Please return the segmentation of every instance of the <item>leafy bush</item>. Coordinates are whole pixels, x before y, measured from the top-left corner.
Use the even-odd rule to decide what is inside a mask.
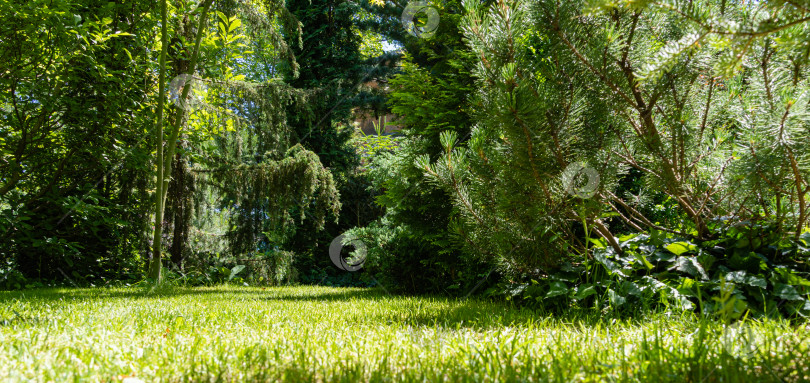
[[[149,208],[149,150],[144,146],[146,127],[151,125],[148,100],[151,96],[150,50],[154,43],[152,32],[158,20],[132,17],[153,10],[154,5],[130,1],[115,3],[96,1],[4,1],[0,6],[0,51],[15,58],[0,80],[0,152],[0,233],[0,263],[13,258],[15,267],[27,280],[43,282],[57,280],[78,284],[99,283],[106,279],[126,279],[143,268],[141,257],[147,246],[144,236]],[[138,30],[136,34],[121,32]]]
[[[448,223],[449,207],[448,202],[440,203],[446,196],[439,190],[429,188],[420,189],[411,184],[409,178],[395,176],[402,165],[402,159],[408,156],[401,151],[377,156],[369,167],[369,175],[375,187],[387,191],[378,199],[388,210],[382,218],[364,227],[358,227],[348,231],[347,235],[360,240],[366,245],[368,253],[364,270],[374,275],[381,285],[392,291],[414,293],[442,293],[452,295],[466,294],[491,269],[487,264],[458,249],[444,229]],[[394,199],[397,195],[403,198],[398,204]]]
[[[293,265],[295,253],[273,249],[265,251],[238,258],[214,256],[208,257],[195,257],[186,261],[184,270],[179,270],[176,266],[167,272],[167,279],[173,283],[188,286],[213,285],[228,283],[274,286],[297,283],[299,273]]]
[[[452,295],[464,295],[489,273],[491,267],[485,262],[462,250],[463,246],[451,238],[450,225],[453,208],[451,200],[445,191],[425,181],[424,173],[413,161],[420,156],[437,157],[442,151],[439,137],[442,132],[453,131],[465,137],[471,126],[469,97],[475,92],[470,69],[473,61],[469,48],[464,44],[459,24],[464,11],[460,1],[431,2],[443,16],[435,35],[429,39],[412,39],[404,43],[408,53],[403,58],[401,71],[390,80],[389,106],[398,117],[393,123],[400,127],[404,139],[393,152],[376,155],[367,168],[374,189],[380,192],[377,202],[385,211],[385,216],[365,227],[354,229],[350,233],[365,242],[369,250],[365,271],[372,273],[388,290],[416,293],[440,293]]]
[[[705,314],[728,319],[736,319],[746,316],[770,316],[807,317],[810,313],[810,266],[798,260],[810,256],[810,232],[806,232],[796,241],[783,239],[774,226],[755,224],[729,226],[719,221],[716,225],[721,235],[717,240],[696,243],[664,232],[654,231],[649,234],[632,234],[618,238],[624,253],[618,254],[602,240],[594,240],[594,257],[581,264],[566,264],[557,272],[540,281],[534,280],[529,283],[507,283],[489,290],[490,295],[502,295],[528,304],[560,309],[571,305],[621,311],[643,308],[649,309],[662,305],[671,305],[684,310],[698,310]]]
[[[3,274],[0,280],[0,290],[19,290],[25,288],[27,284],[27,280],[24,275],[20,272],[16,270],[12,269],[4,270],[0,269]]]

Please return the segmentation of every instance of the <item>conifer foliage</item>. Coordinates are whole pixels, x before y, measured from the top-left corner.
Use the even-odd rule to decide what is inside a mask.
[[[589,255],[594,236],[621,255],[624,247],[617,238],[620,233],[662,232],[700,242],[716,240],[724,228],[755,223],[772,223],[783,238],[798,238],[808,227],[809,130],[806,38],[799,37],[808,27],[803,2],[649,1],[565,1],[543,0],[528,2],[500,0],[488,6],[469,0],[463,26],[466,39],[478,58],[474,73],[478,87],[473,104],[478,112],[469,142],[464,143],[451,131],[440,135],[445,154],[434,162],[425,155],[417,161],[427,176],[446,190],[458,211],[456,234],[471,250],[496,259],[507,274],[533,276],[555,268],[574,254]],[[572,193],[591,175],[598,174],[598,188],[590,195]],[[580,176],[567,174],[572,169],[593,169]]]

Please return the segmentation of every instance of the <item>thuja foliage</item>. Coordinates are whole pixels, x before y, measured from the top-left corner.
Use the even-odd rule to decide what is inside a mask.
[[[373,270],[380,283],[392,289],[414,292],[438,292],[454,295],[464,295],[474,287],[492,268],[464,251],[461,246],[450,237],[448,228],[453,207],[448,195],[440,188],[426,181],[422,170],[413,163],[416,158],[423,155],[436,159],[442,151],[439,135],[443,132],[455,132],[466,140],[471,124],[469,98],[475,86],[471,72],[473,62],[472,53],[462,40],[462,31],[458,28],[464,12],[460,1],[431,2],[441,15],[441,21],[434,35],[427,39],[397,34],[390,35],[402,43],[405,52],[399,73],[390,79],[389,107],[398,118],[391,123],[398,127],[404,141],[393,151],[376,156],[368,168],[374,189],[382,192],[376,201],[386,212],[385,216],[364,228],[351,231],[353,235],[363,240],[369,248],[368,270]]]
[[[808,154],[808,114],[805,39],[798,36],[807,26],[802,7],[785,1],[765,4],[716,1],[692,2],[597,2],[540,0],[531,2],[497,1],[489,7],[470,0],[462,27],[477,62],[473,72],[478,90],[472,102],[476,112],[470,139],[466,142],[450,131],[440,134],[445,153],[436,160],[423,155],[416,161],[428,177],[451,196],[458,216],[454,223],[456,238],[472,252],[496,261],[506,276],[554,281],[550,276],[581,263],[607,265],[605,251],[620,259],[637,259],[646,277],[671,288],[694,281],[717,294],[720,282],[747,283],[740,272],[762,275],[761,291],[747,296],[743,287],[731,291],[763,312],[780,300],[800,299],[792,313],[803,311],[808,285],[802,260],[809,254],[801,234],[807,232]],[[571,186],[566,169],[580,163],[599,174],[599,183],[592,196],[569,192],[582,186],[574,176]],[[653,272],[658,268],[707,272],[672,278]],[[543,294],[564,295],[564,281],[556,280]],[[641,252],[627,247],[631,238],[644,238]],[[731,234],[760,231],[767,237]],[[693,294],[689,300],[695,303],[705,297]]]

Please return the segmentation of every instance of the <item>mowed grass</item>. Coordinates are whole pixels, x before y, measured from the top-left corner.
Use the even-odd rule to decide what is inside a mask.
[[[440,381],[675,382],[810,381],[810,331],[806,325],[779,321],[751,321],[729,328],[719,322],[656,314],[640,319],[609,319],[596,315],[550,316],[486,301],[391,296],[380,290],[303,287],[260,288],[223,286],[208,288],[178,288],[149,292],[137,288],[51,289],[0,293],[0,381],[118,381],[130,376],[148,382],[201,381]]]

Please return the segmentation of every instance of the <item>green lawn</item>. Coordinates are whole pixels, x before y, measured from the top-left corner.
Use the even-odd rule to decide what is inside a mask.
[[[388,296],[384,291],[314,287],[252,288],[223,286],[211,288],[179,288],[150,293],[140,289],[52,289],[0,293],[0,381],[117,381],[131,375],[146,382],[169,381],[481,381],[602,381],[675,382],[810,381],[810,330],[807,325],[773,321],[748,323],[724,330],[731,342],[723,342],[724,326],[720,323],[659,314],[641,320],[553,317],[489,302]]]

